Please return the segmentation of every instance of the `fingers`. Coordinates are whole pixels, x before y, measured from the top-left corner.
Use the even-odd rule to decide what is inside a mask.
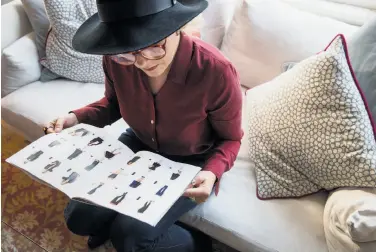
[[[198,174],[191,182],[187,187],[186,190],[191,188],[195,188],[201,185],[204,181],[202,177]]]
[[[210,193],[208,192],[207,188],[203,187],[199,187],[197,188],[193,188],[187,189],[183,196],[189,197],[190,198],[198,204],[205,203],[208,198]]]
[[[194,187],[199,186],[201,184],[205,181],[205,179],[200,173],[192,180],[191,185]]]
[[[63,117],[61,117],[59,118],[54,120],[48,123],[48,125],[43,129],[45,129],[45,133],[48,134],[53,133],[57,133],[62,131],[65,120]]]
[[[210,191],[208,191],[206,187],[198,187],[196,188],[190,188],[185,191],[183,195],[187,197],[201,198],[205,198],[205,199],[209,197],[210,193]]]
[[[187,187],[186,192],[185,190],[184,196],[191,197],[199,197],[204,196],[206,195],[205,190],[206,190],[205,183],[205,179],[203,175],[202,177],[200,173],[196,175],[196,176],[192,181]]]
[[[47,128],[46,133],[47,134],[54,133],[54,129],[52,128]]]
[[[54,126],[55,126],[54,128],[54,132],[57,133],[61,132],[63,128],[65,122],[65,118],[63,117],[61,117],[57,119]]]
[[[191,183],[187,186],[186,190],[192,188],[193,188],[193,183]]]

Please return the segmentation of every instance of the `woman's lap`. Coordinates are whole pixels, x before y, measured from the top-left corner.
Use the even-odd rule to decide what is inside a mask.
[[[74,233],[78,235],[85,236],[91,236],[98,235],[105,231],[109,232],[111,224],[118,214],[118,213],[110,209],[95,205],[85,203],[75,200],[70,200],[64,211],[64,216],[68,229]]]
[[[116,219],[121,220],[120,222],[128,222],[134,224],[140,223],[144,230],[145,229],[152,226],[125,215],[120,214],[113,210],[99,206],[78,201],[74,199],[68,202],[68,204],[64,211],[64,216],[68,226],[73,227],[76,223],[78,224],[75,233],[86,236],[87,235],[95,235],[102,227],[107,222],[112,222]],[[163,230],[174,223],[184,214],[195,207],[196,203],[189,198],[181,196],[172,206],[155,227],[154,229]],[[137,236],[141,236],[143,232],[137,234],[138,228],[132,230]]]
[[[161,153],[158,153],[153,150],[142,142],[135,134],[132,129],[128,128],[126,132],[122,133],[118,140],[127,146],[135,153],[139,151],[148,151],[156,153],[169,159],[173,161],[184,163],[197,166],[202,167],[206,161],[207,158],[210,153],[201,154],[189,156],[183,156],[169,155]]]
[[[118,214],[114,221],[111,228],[111,239],[115,247],[122,251],[129,251],[132,246],[138,247],[138,250],[142,251],[151,247],[155,246],[159,248],[171,246],[185,246],[187,233],[179,227],[174,225],[177,220],[184,214],[195,207],[196,203],[185,197],[181,197],[169,210],[155,227],[150,226],[150,225],[128,216]],[[171,238],[175,235],[176,239],[174,240]],[[130,239],[124,239],[124,237],[130,237]]]
[[[182,247],[187,246],[192,246],[192,241],[188,241],[192,238],[186,230],[175,224],[181,216],[196,206],[196,203],[186,197],[180,197],[159,222],[155,228],[134,218],[120,214],[110,209],[98,206],[88,204],[73,200],[70,201],[65,210],[64,214],[68,228],[74,233],[85,236],[89,235],[93,236],[108,232],[111,240],[115,247],[119,251],[131,251],[125,246],[136,246],[145,247],[144,251],[149,251],[147,246],[157,246],[167,252],[169,247],[178,246],[182,246],[179,251],[190,251],[191,249]],[[120,136],[119,140],[129,147],[134,152],[145,150],[151,151],[148,147],[143,144],[136,136],[132,130],[128,130]]]
[[[125,246],[141,246],[145,247],[153,245],[156,239],[159,239],[157,246],[171,246],[171,244],[178,245],[184,245],[182,240],[174,242],[165,238],[171,238],[177,235],[181,236],[188,235],[181,231],[175,232],[181,227],[173,227],[174,234],[169,234],[162,238],[161,235],[167,232],[181,216],[196,206],[196,203],[186,197],[181,197],[169,210],[155,227],[128,216],[120,214],[112,210],[98,206],[93,205],[74,200],[70,201],[65,210],[64,215],[68,229],[76,234],[84,236],[93,236],[100,235],[107,232],[114,246],[120,251],[130,251],[131,249]],[[181,239],[184,237],[178,237]]]

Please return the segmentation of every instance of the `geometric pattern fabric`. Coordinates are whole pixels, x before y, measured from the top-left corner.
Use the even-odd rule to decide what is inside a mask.
[[[104,83],[104,74],[102,64],[102,56],[85,54],[75,51],[72,46],[72,40],[76,31],[84,21],[96,13],[97,11],[96,1],[90,0],[45,0],[46,11],[50,20],[51,25],[51,29],[46,42],[46,58],[41,60],[41,64],[53,72],[63,77],[73,80],[81,82],[100,83]]]
[[[305,60],[296,65],[291,69],[269,82],[251,89],[247,91],[247,123],[249,151],[249,157],[256,163],[257,187],[258,197],[264,199],[271,198],[298,197],[324,190],[330,190],[340,187],[376,187],[376,151],[375,134],[371,118],[358,85],[352,74],[344,37],[339,34],[324,51]]]

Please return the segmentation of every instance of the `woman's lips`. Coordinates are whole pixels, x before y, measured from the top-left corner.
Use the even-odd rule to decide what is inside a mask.
[[[156,69],[158,65],[156,65],[150,68],[144,70],[146,71],[151,71]]]

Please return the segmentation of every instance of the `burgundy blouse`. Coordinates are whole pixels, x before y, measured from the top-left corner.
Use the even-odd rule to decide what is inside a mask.
[[[146,74],[134,66],[124,66],[117,63],[107,56],[103,56],[103,65],[106,76],[104,97],[100,100],[74,111],[80,123],[85,123],[100,127],[103,127],[116,121],[122,117],[140,139],[144,143],[156,151],[169,155],[187,155],[200,154],[210,150],[212,154],[202,169],[214,172],[219,181],[223,173],[231,169],[238,153],[243,132],[241,126],[242,96],[238,74],[233,65],[214,47],[198,39],[188,36],[183,33],[181,37],[179,46],[166,81],[164,85],[157,94],[153,95],[149,87]]]

